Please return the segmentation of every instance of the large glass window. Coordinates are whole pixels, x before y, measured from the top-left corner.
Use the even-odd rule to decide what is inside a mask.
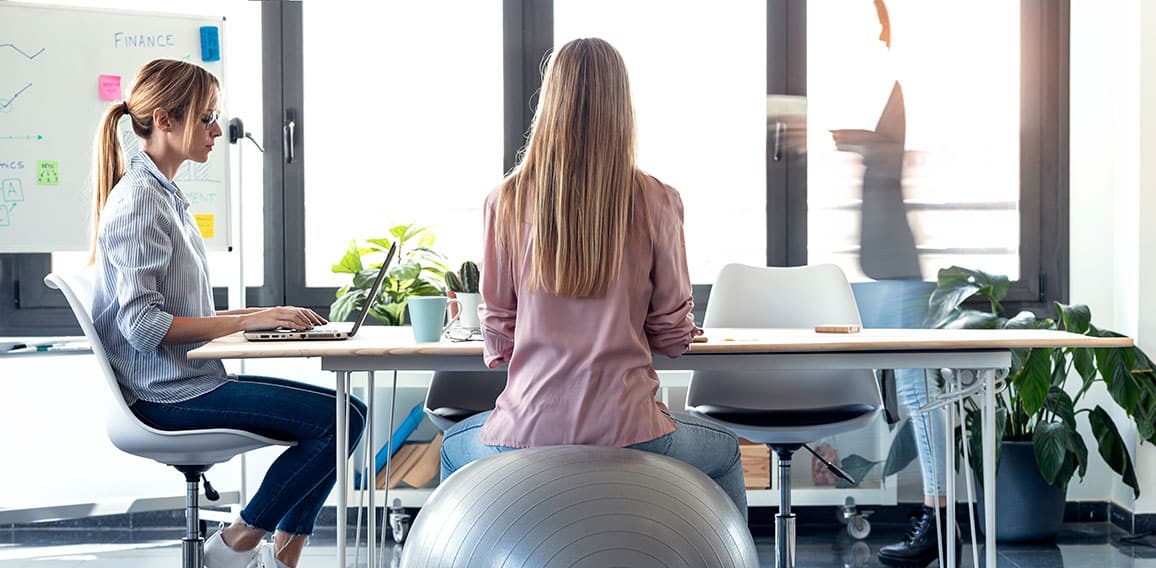
[[[458,0],[433,3],[366,3],[357,5],[356,15],[323,2],[303,2],[303,91],[306,116],[304,173],[305,237],[305,282],[308,287],[342,286],[349,276],[333,274],[329,268],[340,259],[351,239],[384,238],[391,225],[412,223],[431,227],[436,235],[435,249],[448,256],[451,264],[481,259],[481,210],[486,194],[500,182],[503,173],[502,54],[501,3]]]
[[[512,161],[535,100],[537,63],[548,49],[577,37],[604,37],[620,50],[631,73],[639,135],[639,166],[680,190],[686,206],[686,232],[692,280],[708,285],[725,262],[760,264],[838,263],[854,281],[889,276],[863,265],[863,238],[864,177],[874,172],[865,140],[877,135],[896,80],[902,85],[904,115],[899,177],[883,204],[889,220],[872,226],[908,230],[919,274],[930,281],[938,268],[958,263],[1018,278],[1008,298],[1026,308],[1066,296],[1067,2],[981,0],[962,11],[916,0],[886,0],[891,48],[879,40],[881,25],[872,0],[841,1],[837,11],[823,1],[557,0],[358,4],[357,18],[329,3],[208,1],[168,10],[226,16],[224,48],[227,111],[265,144],[264,162],[251,143],[216,150],[232,152],[233,194],[242,196],[244,215],[234,215],[235,227],[244,226],[245,278],[262,305],[291,303],[325,309],[344,278],[329,271],[351,240],[383,236],[392,224],[431,226],[450,264],[478,258],[482,201]],[[0,328],[10,333],[66,333],[73,321],[62,300],[40,283],[50,266],[48,255],[0,255]],[[237,279],[237,254],[210,253],[214,284],[232,286]],[[33,0],[131,10],[159,10],[151,0]],[[286,164],[279,134],[286,113],[295,117],[297,160]],[[775,153],[776,116],[785,118],[787,152]],[[78,264],[82,254],[55,254],[57,266]],[[707,286],[696,286],[696,295],[705,305]],[[832,131],[848,131],[838,145]],[[806,144],[790,144],[803,131]]]
[[[629,70],[638,125],[639,167],[680,191],[684,203],[687,250],[692,282],[712,283],[722,265],[732,261],[763,265],[766,257],[765,172],[766,5],[762,2],[705,2],[653,0],[626,2],[610,0],[554,0],[555,47],[579,37],[601,37],[619,49]]]
[[[840,265],[852,279],[935,278],[937,270],[954,264],[1005,274],[1015,281],[1021,277],[1020,240],[1020,135],[1020,3],[1003,0],[978,0],[965,8],[917,0],[887,0],[883,14],[869,1],[848,2],[835,12],[825,0],[811,0],[807,12],[807,258],[809,263],[831,262]]]

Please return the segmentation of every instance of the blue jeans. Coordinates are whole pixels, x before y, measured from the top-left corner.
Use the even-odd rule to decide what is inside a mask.
[[[897,397],[910,414],[920,463],[924,496],[940,496],[946,494],[945,421],[942,412],[919,414],[914,411],[929,401],[929,389],[937,389],[935,383],[929,379],[925,383],[925,369],[896,369],[895,373]],[[864,327],[872,328],[926,328],[924,320],[927,314],[929,298],[935,284],[914,280],[881,280],[873,282],[855,283],[853,287]]]
[[[628,446],[630,448],[668,456],[692,465],[712,479],[729,495],[745,518],[747,517],[747,500],[738,441],[734,434],[688,414],[676,413],[673,417],[677,427],[674,432],[652,440]],[[479,439],[481,429],[491,412],[487,411],[468,418],[454,425],[445,432],[442,444],[441,463],[441,479],[445,480],[459,469],[477,459],[516,449],[510,447],[485,445]]]
[[[241,430],[284,441],[296,441],[297,445],[286,449],[271,465],[257,492],[241,512],[241,520],[248,525],[267,531],[279,530],[294,535],[311,535],[318,513],[336,482],[336,398],[333,390],[275,378],[243,375],[210,392],[181,403],[161,404],[139,400],[130,407],[143,422],[158,429],[174,431],[207,428],[227,428]],[[352,396],[349,418],[349,447],[350,453],[358,442],[365,427],[366,405]]]

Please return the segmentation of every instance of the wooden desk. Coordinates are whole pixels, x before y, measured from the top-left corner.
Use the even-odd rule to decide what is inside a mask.
[[[656,370],[757,369],[884,369],[921,368],[977,369],[982,412],[983,478],[987,487],[995,486],[995,396],[997,372],[1011,367],[1011,349],[1031,347],[1132,347],[1131,338],[1097,338],[1050,330],[981,330],[867,329],[855,334],[820,334],[808,329],[706,329],[706,343],[696,343],[680,358],[655,357]],[[339,424],[345,424],[350,373],[389,370],[483,370],[481,342],[458,342],[415,343],[411,328],[371,326],[345,341],[249,342],[238,334],[221,338],[189,353],[191,359],[321,357],[322,368],[336,373]],[[347,501],[347,431],[338,428],[338,564],[345,566],[345,517],[341,512]],[[995,491],[984,491],[986,527],[995,527]],[[996,566],[995,530],[985,533],[986,566]],[[948,483],[948,530],[954,530],[954,484]],[[948,557],[954,557],[954,539],[948,539]],[[370,503],[376,507],[370,482]],[[372,543],[374,530],[372,522],[368,538]],[[373,447],[371,431],[365,442]],[[375,559],[371,546],[370,563]]]

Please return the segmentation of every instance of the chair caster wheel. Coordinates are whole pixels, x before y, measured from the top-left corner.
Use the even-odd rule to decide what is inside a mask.
[[[859,540],[863,540],[869,536],[871,529],[870,525],[865,517],[858,515],[848,520],[847,531],[852,538]]]
[[[400,544],[404,543],[405,539],[409,532],[412,516],[401,506],[400,499],[395,499],[392,506],[389,509],[389,523],[392,533],[392,537],[395,543]]]
[[[865,539],[870,533],[871,528],[869,523],[866,518],[871,515],[875,511],[859,511],[852,497],[848,496],[845,500],[845,504],[838,510],[838,518],[840,522],[846,524],[848,535],[855,539],[860,540]]]

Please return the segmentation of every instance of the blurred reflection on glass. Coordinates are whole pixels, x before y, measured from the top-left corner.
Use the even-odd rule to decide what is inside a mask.
[[[808,263],[832,262],[843,268],[851,280],[935,278],[938,269],[957,264],[1019,277],[1020,115],[1020,3],[1003,0],[973,0],[964,8],[957,4],[919,0],[885,0],[889,26],[884,35],[875,3],[870,0],[840,2],[838,11],[823,1],[810,2],[807,14],[807,83],[806,118]]]
[[[901,84],[896,80],[876,126],[875,130],[839,129],[831,131],[838,150],[859,153],[864,167],[861,188],[861,220],[859,261],[864,274],[874,280],[909,279],[922,280],[915,242],[908,220],[902,188],[906,125],[904,100]]]

